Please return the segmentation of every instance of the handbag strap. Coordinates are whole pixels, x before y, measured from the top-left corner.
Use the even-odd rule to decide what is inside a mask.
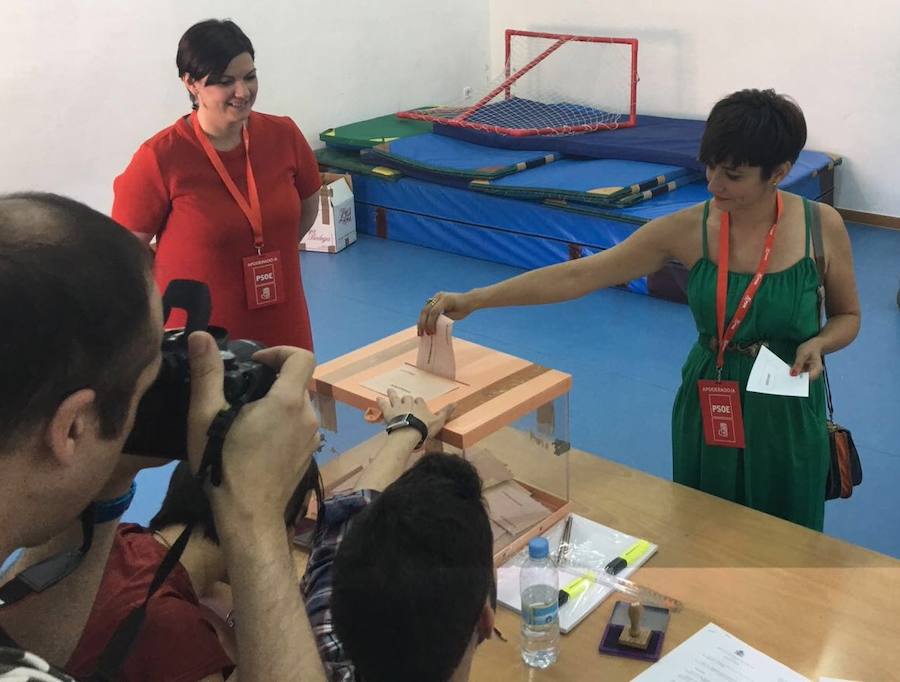
[[[805,216],[811,233],[813,245],[813,255],[818,277],[818,286],[817,290],[819,331],[821,331],[825,317],[825,255],[822,235],[820,209],[817,202],[812,202],[804,198],[804,204]],[[832,397],[825,359],[823,355],[822,362],[828,414],[828,421],[833,423],[833,406]]]

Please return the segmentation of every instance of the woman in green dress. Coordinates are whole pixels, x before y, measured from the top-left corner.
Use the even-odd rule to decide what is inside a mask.
[[[419,333],[431,333],[441,312],[458,320],[481,308],[550,303],[569,300],[658,271],[670,258],[689,267],[688,300],[699,334],[682,369],[682,381],[673,410],[673,480],[821,531],[823,525],[825,483],[829,454],[822,378],[823,356],[849,345],[859,332],[860,312],[848,234],[840,216],[833,208],[778,190],[806,142],[806,123],[796,103],[772,90],[741,90],[719,101],[708,116],[699,159],[706,164],[710,201],[647,223],[619,245],[592,256],[535,270],[490,286],[463,293],[439,292],[427,301],[419,317]],[[792,365],[791,373],[809,372],[809,398],[746,392],[746,383],[761,344]],[[727,447],[716,441],[715,428],[705,433],[701,411],[717,409],[702,405],[700,386],[733,387],[734,408],[742,411],[744,438]],[[819,216],[824,250],[826,325],[819,329],[818,276],[812,250],[811,219]],[[717,297],[724,301],[724,315],[717,308]],[[719,261],[727,264],[718,282]]]

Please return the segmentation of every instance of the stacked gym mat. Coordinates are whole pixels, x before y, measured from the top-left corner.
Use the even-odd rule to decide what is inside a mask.
[[[319,136],[328,146],[316,152],[322,168],[350,171],[354,176],[358,231],[525,268],[533,268],[588,255],[618,244],[645,222],[709,199],[701,163],[696,159],[704,122],[642,115],[634,128],[564,136],[512,137],[397,118],[391,115],[329,129]],[[842,159],[825,153],[805,150],[782,185],[783,189],[830,204],[834,186],[834,169]],[[626,284],[628,290],[683,301],[686,271],[674,262],[658,273]]]

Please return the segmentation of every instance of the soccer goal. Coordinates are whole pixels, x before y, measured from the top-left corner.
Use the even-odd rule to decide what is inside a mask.
[[[482,90],[450,105],[400,112],[397,116],[513,136],[572,134],[607,129],[630,127],[636,124],[638,39],[570,35],[507,29],[505,37],[506,53],[504,71]]]

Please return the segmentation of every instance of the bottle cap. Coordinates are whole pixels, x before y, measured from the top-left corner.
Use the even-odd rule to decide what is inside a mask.
[[[547,539],[543,537],[538,537],[531,540],[528,545],[529,551],[529,557],[532,559],[540,559],[548,557],[549,553],[549,544]]]

